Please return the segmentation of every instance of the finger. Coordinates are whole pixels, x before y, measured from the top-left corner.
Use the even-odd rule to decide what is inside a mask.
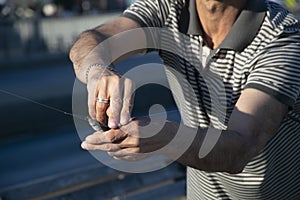
[[[81,147],[86,150],[98,150],[110,152],[118,151],[120,149],[118,145],[118,144],[109,143],[101,144],[91,144],[85,141],[83,143],[82,141]]]
[[[131,148],[139,148],[140,144],[139,138],[134,137],[127,135],[127,137],[123,139],[123,140],[118,143],[120,148],[122,149]]]
[[[88,110],[89,114],[92,119],[96,119],[96,99],[98,94],[97,91],[97,86],[96,82],[89,82],[87,86],[88,96]]]
[[[97,98],[96,100],[96,117],[97,121],[98,121],[103,124],[106,124],[106,112],[109,106],[109,104],[107,103],[97,101]],[[107,76],[103,76],[99,82],[97,88],[98,92],[97,97],[98,98],[108,99],[109,97],[108,90],[107,92],[108,88],[109,81]]]
[[[150,156],[150,154],[143,153],[139,153],[137,148],[128,148],[127,149],[123,149],[115,151],[108,151],[108,155],[109,155],[115,159],[119,160],[132,161],[136,161],[140,160],[145,159],[145,158]]]
[[[131,119],[127,124],[121,126],[120,129],[124,132],[131,136],[131,137],[138,138],[139,134],[139,128],[136,120],[132,119],[134,120]]]
[[[119,158],[132,155],[136,155],[140,153],[139,152],[138,148],[126,148],[124,149],[120,149],[116,151],[108,151],[108,154],[113,157],[117,157]]]
[[[96,144],[113,143],[118,143],[125,139],[127,136],[127,134],[122,131],[118,129],[111,129],[111,130],[104,132],[100,131],[96,132],[93,134],[86,137],[85,141],[91,144]]]
[[[123,103],[120,118],[120,123],[121,125],[125,125],[130,121],[131,117],[131,112],[133,107],[134,95],[134,91],[135,87],[133,81],[127,78],[125,78],[124,80]]]
[[[124,87],[122,82],[124,82],[117,76],[113,76],[111,82],[112,80],[113,84],[110,84],[108,89],[110,94],[110,107],[109,112],[107,112],[109,118],[108,125],[111,128],[118,128],[120,123],[120,114],[123,102],[122,100],[123,94],[123,87]]]
[[[85,143],[86,142],[90,144],[96,144],[94,145],[98,144],[111,143],[111,141],[109,137],[106,136],[108,135],[103,133],[105,132],[99,131],[95,133],[86,137],[85,139]]]

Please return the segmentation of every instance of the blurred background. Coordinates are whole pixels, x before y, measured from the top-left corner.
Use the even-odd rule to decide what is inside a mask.
[[[75,77],[68,55],[69,49],[80,33],[85,30],[100,25],[121,14],[134,0],[0,0],[0,200],[13,199],[19,200],[26,199],[166,199],[183,199],[185,192],[185,169],[176,163],[156,172],[141,174],[128,174],[114,170],[100,163],[86,151],[82,151],[80,147],[80,139],[77,134],[72,117],[66,115],[26,100],[26,98],[72,113],[72,94]],[[174,118],[178,119],[178,114],[172,112],[176,109],[169,91],[156,85],[142,88],[137,92],[136,98],[142,103],[135,105],[134,113],[141,116],[150,106],[157,103],[164,105]],[[160,59],[154,53],[146,56],[135,56],[117,65],[118,71],[122,73],[136,66],[146,63],[161,63]],[[300,13],[300,0],[282,0],[278,1],[297,15]],[[151,93],[153,89],[160,92],[162,99],[158,102],[156,98],[151,98]],[[161,73],[160,79],[164,79],[163,73]]]

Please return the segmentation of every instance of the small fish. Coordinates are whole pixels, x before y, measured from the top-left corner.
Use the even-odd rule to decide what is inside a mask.
[[[101,123],[96,120],[89,117],[87,117],[87,120],[90,126],[96,131],[107,131],[111,129],[106,125]]]

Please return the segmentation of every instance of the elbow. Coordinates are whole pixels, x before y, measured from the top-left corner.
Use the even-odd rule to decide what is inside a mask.
[[[228,168],[227,172],[231,174],[237,174],[242,172],[247,165],[258,153],[257,143],[252,138],[252,140],[248,138],[247,140],[244,140],[244,142],[241,142],[238,149],[236,149],[237,152],[231,161],[231,163],[228,167]]]
[[[225,171],[226,172],[230,174],[238,174],[242,172],[248,163],[250,161],[247,159],[241,159],[237,160],[237,159],[235,160],[229,165]],[[247,160],[249,161],[246,161]]]
[[[235,163],[233,164],[229,167],[228,168],[225,172],[229,173],[230,174],[237,174],[241,173],[244,169],[246,165],[245,163]]]
[[[234,159],[233,160],[231,164],[229,166],[227,172],[231,174],[238,174],[242,172],[251,159],[248,155],[247,153],[243,153],[241,154]]]
[[[248,162],[246,160],[249,160],[247,159],[246,159],[246,155],[239,154],[239,155],[232,159],[228,162],[225,169],[224,168],[224,172],[231,174],[238,174],[242,172],[246,166]]]

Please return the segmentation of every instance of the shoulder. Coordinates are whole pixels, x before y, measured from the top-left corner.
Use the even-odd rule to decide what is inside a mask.
[[[267,14],[267,18],[270,22],[277,33],[279,35],[282,33],[291,33],[295,32],[295,33],[299,32],[300,22],[299,24],[299,19],[285,8],[281,5],[275,2],[271,1],[267,1],[267,9],[268,7]]]
[[[171,0],[136,0],[131,6],[124,11],[123,16],[126,17],[133,19],[133,20],[138,22],[142,27],[159,27],[163,26],[168,23],[172,22],[175,16],[175,20],[179,16],[184,6],[185,5],[190,1],[188,0],[175,0],[177,1]]]

